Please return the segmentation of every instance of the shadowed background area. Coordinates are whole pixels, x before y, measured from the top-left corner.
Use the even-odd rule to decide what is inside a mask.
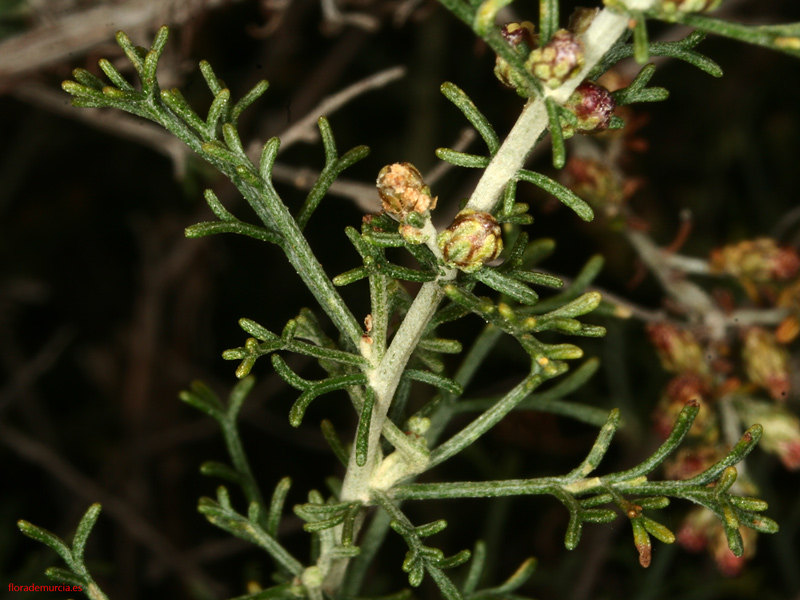
[[[523,102],[494,79],[492,52],[436,3],[423,0],[260,0],[171,0],[165,1],[17,0],[0,4],[0,575],[0,595],[8,584],[45,583],[44,569],[61,564],[54,552],[20,535],[15,522],[23,518],[67,538],[91,502],[104,507],[87,549],[88,565],[111,599],[235,597],[244,594],[250,579],[268,583],[272,568],[266,555],[214,528],[196,511],[197,497],[213,494],[218,481],[198,474],[201,461],[227,459],[216,423],[178,401],[178,393],[199,378],[224,397],[235,382],[235,365],[219,356],[248,337],[236,324],[244,316],[277,331],[313,300],[277,248],[232,236],[187,241],[183,228],[211,216],[201,192],[209,186],[232,211],[245,218],[250,210],[230,185],[155,126],[118,113],[72,108],[60,84],[76,66],[101,74],[96,61],[104,56],[130,76],[113,34],[120,28],[144,47],[165,22],[172,31],[160,68],[161,88],[179,87],[202,115],[212,100],[196,63],[205,58],[238,98],[263,78],[271,89],[240,118],[240,132],[257,147],[273,135],[284,140],[274,178],[285,203],[296,209],[325,161],[315,118],[328,115],[340,151],[366,143],[372,154],[346,172],[306,229],[330,276],[358,266],[358,257],[342,232],[379,208],[373,180],[383,164],[410,160],[426,175],[439,168],[433,150],[443,145],[484,152],[460,114],[437,90],[450,80],[466,91],[503,136],[513,123]],[[774,52],[710,38],[699,47],[726,71],[718,80],[678,61],[661,61],[653,83],[671,90],[668,102],[633,108],[638,148],[625,168],[638,182],[630,203],[654,240],[665,247],[675,238],[688,208],[693,228],[681,253],[705,257],[716,245],[767,234],[790,246],[799,247],[800,62]],[[737,577],[722,577],[709,557],[656,543],[651,568],[640,569],[626,522],[588,528],[577,551],[562,548],[567,512],[552,498],[438,502],[408,508],[419,523],[447,517],[450,527],[436,539],[451,554],[471,546],[478,534],[495,546],[491,575],[500,582],[528,555],[541,562],[525,593],[545,599],[658,598],[796,600],[800,597],[799,473],[783,470],[774,458],[756,451],[748,463],[782,533],[759,538],[758,553]],[[355,427],[352,411],[343,396],[313,405],[300,429],[291,428],[286,414],[296,395],[263,361],[253,370],[259,380],[242,413],[244,443],[265,491],[287,474],[293,478],[289,506],[341,468],[318,431],[321,418],[330,418],[345,432]],[[644,334],[642,319],[607,322],[609,336],[585,343],[586,354],[603,360],[601,370],[574,398],[601,408],[621,407],[626,422],[605,468],[625,468],[655,447],[650,415],[667,378]],[[524,477],[565,473],[581,461],[597,432],[557,417],[525,413],[508,420],[452,465],[446,479]],[[640,318],[662,309],[663,296],[652,277],[637,284],[637,259],[622,237],[607,225],[582,223],[538,190],[520,186],[520,199],[533,205],[531,237],[552,236],[559,246],[543,268],[571,276],[596,252],[607,259],[597,284],[641,307]],[[497,351],[467,395],[484,396],[517,381],[526,359],[514,349]],[[800,20],[795,0],[729,1],[724,9],[732,19],[776,23]],[[476,173],[450,168],[430,182],[440,202],[435,217],[445,222],[475,185]],[[377,594],[408,587],[400,568],[404,551],[398,537],[380,558],[385,570],[371,577]],[[308,553],[300,519],[288,514],[279,536],[298,557]],[[356,284],[342,291],[359,319],[368,313],[366,285]],[[530,164],[556,178],[547,151],[539,151]],[[535,20],[538,3],[519,1],[514,14]],[[677,528],[685,506],[674,505],[664,522]],[[293,368],[314,375],[314,367],[293,356]],[[420,597],[437,597],[429,581],[419,591]],[[676,36],[674,29],[655,26],[653,35]]]

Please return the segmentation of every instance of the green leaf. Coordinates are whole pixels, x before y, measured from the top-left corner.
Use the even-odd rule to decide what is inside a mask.
[[[471,168],[487,168],[491,159],[488,157],[481,156],[460,152],[447,148],[439,148],[434,152],[438,158],[456,166]]]
[[[236,484],[240,486],[244,485],[246,479],[244,475],[239,472],[228,465],[217,461],[205,461],[200,468],[200,473],[205,476],[216,477]]]
[[[347,467],[349,460],[349,454],[342,443],[331,421],[326,419],[322,421],[321,426],[323,435],[337,458],[343,466]]]
[[[98,63],[101,69],[113,84],[119,89],[128,92],[136,92],[135,88],[126,80],[111,62],[106,59],[100,59]]]
[[[403,374],[403,377],[428,384],[448,392],[456,396],[463,394],[463,390],[461,386],[451,379],[433,372],[414,369],[406,369]]]
[[[609,414],[607,421],[600,431],[592,448],[587,456],[582,463],[567,476],[567,479],[577,479],[585,477],[595,470],[602,461],[621,422],[619,409],[613,409]]]
[[[559,28],[559,0],[539,0],[539,21],[540,37],[539,42],[540,46],[545,46],[552,36]]]
[[[454,84],[449,82],[446,82],[441,85],[440,90],[464,115],[475,128],[481,136],[487,145],[491,156],[494,156],[500,147],[500,142],[496,132],[487,119],[478,109],[466,93]]]
[[[278,528],[285,501],[291,486],[291,478],[285,477],[279,481],[275,488],[271,499],[270,506],[266,522],[267,523],[266,532],[274,538],[277,537]]]
[[[375,400],[375,395],[371,387],[367,385],[366,390],[366,397],[360,413],[355,441],[356,463],[359,467],[363,467],[366,463],[368,457],[369,443],[369,434]]]
[[[216,94],[208,112],[206,123],[205,132],[208,140],[215,139],[217,130],[221,121],[222,122],[228,121],[227,120],[231,95],[229,89],[222,89]]]
[[[635,11],[630,13],[635,22],[633,33],[633,54],[636,62],[643,65],[649,60],[649,45],[645,19],[641,12]]]
[[[218,96],[225,86],[223,82],[217,78],[210,64],[207,61],[203,60],[199,63],[200,70],[208,86],[214,97]]]
[[[61,556],[64,561],[71,565],[73,564],[72,553],[65,543],[56,535],[42,528],[36,526],[24,520],[18,520],[17,525],[21,532],[28,537],[48,546]]]
[[[235,104],[231,112],[231,119],[235,122],[244,110],[245,110],[267,91],[269,84],[266,80],[261,80]]]
[[[74,79],[83,86],[101,92],[105,85],[100,79],[90,72],[85,69],[79,68],[75,68],[72,73]]]
[[[549,129],[551,136],[552,151],[553,159],[552,163],[555,168],[560,169],[564,167],[566,160],[566,153],[560,117],[560,107],[551,97],[547,97],[545,100],[549,123]]]
[[[49,578],[50,580],[72,586],[77,586],[83,588],[88,587],[86,580],[82,577],[68,570],[57,567],[50,567],[45,570],[45,576]]]
[[[248,377],[236,383],[230,393],[229,397],[227,415],[229,420],[234,421],[237,417],[245,400],[252,390],[255,385],[256,381],[255,377]]]
[[[180,399],[208,415],[218,421],[224,420],[225,409],[218,397],[206,384],[200,381],[193,381],[189,391],[182,391],[179,395]]]
[[[616,91],[612,93],[617,105],[621,106],[639,102],[653,102],[662,101],[668,98],[669,92],[663,88],[646,88],[647,84],[655,72],[656,68],[654,64],[649,64],[643,67],[628,87]]]
[[[672,20],[707,32],[780,51],[795,57],[800,57],[800,23],[793,23],[782,25],[749,25],[726,21],[705,15],[692,13],[679,13],[671,17]]]
[[[589,222],[593,220],[594,216],[593,210],[587,203],[568,188],[546,176],[538,173],[522,169],[517,174],[517,179],[529,182],[533,184],[556,197],[560,201],[571,209],[583,220]]]
[[[73,559],[78,563],[82,563],[84,554],[85,547],[88,537],[96,522],[101,512],[101,506],[98,502],[91,505],[82,518],[78,526],[73,539],[72,550]]]
[[[484,267],[471,275],[476,279],[495,290],[512,298],[526,305],[533,305],[537,303],[539,299],[538,294],[527,286],[516,279],[506,275],[499,271],[490,267]]]
[[[318,382],[314,382],[295,402],[290,410],[289,419],[293,427],[297,427],[301,424],[305,411],[313,400],[319,396],[330,392],[358,385],[363,385],[367,383],[367,379],[364,374],[358,373],[329,378]]]

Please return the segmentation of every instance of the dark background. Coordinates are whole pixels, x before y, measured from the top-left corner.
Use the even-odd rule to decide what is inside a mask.
[[[60,58],[13,75],[0,69],[0,492],[0,595],[8,584],[45,583],[44,568],[61,564],[54,552],[20,535],[14,523],[23,518],[68,538],[88,505],[99,500],[105,507],[87,550],[90,569],[112,599],[190,597],[188,581],[210,587],[213,597],[242,595],[248,578],[269,583],[270,567],[264,555],[212,527],[195,511],[198,496],[213,495],[217,482],[197,473],[202,460],[226,460],[217,426],[176,398],[193,379],[202,379],[223,396],[234,382],[234,364],[220,359],[221,350],[241,345],[245,337],[236,322],[245,315],[276,331],[312,299],[276,248],[231,236],[186,241],[182,228],[209,217],[201,189],[212,186],[227,204],[247,213],[230,187],[197,161],[174,162],[151,146],[124,138],[115,122],[98,129],[85,109],[72,109],[58,84],[77,66],[97,71],[97,58],[121,56],[110,35],[90,51],[65,46]],[[465,122],[437,90],[446,79],[466,90],[503,135],[514,122],[522,101],[494,80],[492,53],[435,3],[421,2],[403,23],[396,18],[404,3],[367,0],[346,10],[369,13],[379,25],[375,31],[324,23],[317,1],[293,0],[284,11],[247,0],[206,7],[204,2],[166,4],[148,25],[128,33],[144,46],[163,22],[175,25],[164,60],[169,85],[179,85],[201,114],[211,101],[195,63],[207,58],[237,98],[263,77],[272,88],[242,119],[243,138],[279,135],[327,96],[382,69],[405,64],[406,78],[359,97],[329,117],[341,151],[365,143],[373,152],[346,175],[369,184],[383,164],[410,160],[424,172],[435,166],[434,148],[453,144]],[[676,234],[681,209],[691,208],[694,227],[683,253],[704,257],[713,246],[750,236],[771,235],[798,246],[796,209],[800,182],[800,63],[778,53],[711,38],[700,46],[727,74],[720,81],[679,62],[666,62],[653,79],[673,94],[664,104],[636,108],[649,149],[634,156],[625,169],[645,182],[630,203],[658,243],[667,245]],[[576,552],[562,549],[566,511],[551,498],[429,503],[409,509],[416,523],[447,517],[451,527],[432,541],[451,554],[472,545],[477,535],[497,536],[491,583],[503,581],[529,555],[541,562],[525,593],[538,598],[728,598],[793,599],[800,598],[798,474],[785,472],[773,457],[756,452],[749,463],[782,533],[759,538],[757,555],[736,579],[720,576],[710,558],[657,543],[649,571],[639,568],[627,523],[588,527]],[[286,415],[294,395],[264,362],[254,369],[259,381],[243,414],[243,435],[258,477],[266,491],[286,474],[294,481],[288,504],[304,501],[307,490],[324,488],[324,477],[339,468],[316,425],[325,416],[348,428],[353,418],[344,401],[319,402],[299,430],[291,430]],[[630,465],[653,448],[649,414],[667,377],[644,339],[641,321],[607,322],[609,336],[587,344],[587,354],[603,358],[604,367],[575,399],[603,408],[621,406],[627,422],[606,468]],[[583,459],[594,430],[547,417],[522,416],[482,442],[442,478],[520,477],[564,473]],[[568,210],[551,211],[545,197],[521,187],[521,199],[533,203],[531,236],[548,235],[560,244],[545,268],[570,275],[598,251],[608,260],[598,283],[647,308],[661,307],[661,293],[651,279],[630,290],[637,263],[623,238],[602,224],[582,225]],[[343,235],[345,225],[357,226],[364,211],[348,199],[329,197],[312,220],[308,235],[331,275],[357,266],[357,255]],[[93,3],[63,1],[39,9],[19,1],[0,5],[3,36],[26,35],[96,8]],[[731,9],[735,18],[774,23],[800,20],[796,1],[739,2]],[[473,394],[513,381],[524,366],[516,352],[498,353]],[[403,587],[401,542],[394,538],[383,555],[385,575],[372,577],[377,592]],[[433,189],[446,208],[469,194],[475,173],[452,169]],[[284,164],[319,169],[324,159],[320,142],[296,144],[278,159]],[[299,558],[307,555],[300,522],[289,511],[280,536]],[[357,283],[343,292],[358,316],[366,314],[366,287]],[[290,207],[300,203],[304,193],[285,183],[278,187]],[[676,504],[662,518],[676,529],[684,507]],[[518,2],[519,14],[535,20],[537,3]],[[544,152],[533,166],[553,175]],[[112,15],[138,3],[108,3]],[[419,595],[435,598],[434,586],[426,580]]]

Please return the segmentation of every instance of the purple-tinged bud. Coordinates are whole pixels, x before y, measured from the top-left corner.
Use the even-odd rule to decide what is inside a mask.
[[[430,195],[430,188],[425,184],[419,171],[411,163],[403,162],[385,166],[380,171],[376,182],[384,211],[394,218],[402,222],[412,213],[424,214],[435,208],[437,198]]]
[[[439,234],[437,241],[446,263],[456,267],[468,273],[478,270],[486,263],[497,258],[503,249],[502,234],[500,226],[491,214],[466,209],[458,213],[450,226]]]
[[[616,106],[616,102],[610,92],[600,84],[588,80],[581,83],[563,106],[569,110],[575,115],[577,121],[575,125],[566,122],[562,122],[564,137],[569,139],[575,132],[584,133],[598,133],[608,129]]]
[[[506,41],[514,47],[518,47],[521,44],[526,44],[530,50],[537,46],[537,38],[534,25],[529,21],[525,21],[520,23],[515,22],[509,23],[501,27],[501,34]]]
[[[547,86],[553,89],[557,88],[565,82],[579,73],[585,62],[583,44],[577,36],[566,30],[560,30],[555,32],[549,41],[543,47],[535,49],[530,55],[526,63],[533,74]]]
[[[530,22],[526,21],[521,23],[509,23],[503,26],[500,31],[504,39],[514,48],[518,48],[524,44],[527,48],[526,52],[535,48],[538,44],[538,36],[535,35],[535,30],[534,25]],[[501,57],[497,55],[494,71],[495,76],[504,85],[513,89],[519,90],[523,89],[522,84],[516,71]]]

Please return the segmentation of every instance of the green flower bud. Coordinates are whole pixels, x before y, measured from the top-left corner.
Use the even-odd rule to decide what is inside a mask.
[[[585,62],[583,45],[579,38],[566,30],[560,30],[555,32],[547,44],[540,48],[535,49],[530,55],[526,63],[532,73],[546,85],[553,89],[557,88],[566,81],[579,73]]]
[[[394,218],[400,221],[405,221],[409,214],[414,213],[424,214],[435,208],[437,198],[430,195],[430,188],[425,184],[419,171],[411,163],[403,162],[385,166],[380,171],[376,182],[384,211]]]
[[[437,241],[439,247],[442,251],[445,262],[466,272],[473,272],[482,267],[485,263],[495,259],[502,252],[503,246],[500,226],[492,215],[488,213],[466,209],[457,214],[452,224],[444,231],[439,234]]]

